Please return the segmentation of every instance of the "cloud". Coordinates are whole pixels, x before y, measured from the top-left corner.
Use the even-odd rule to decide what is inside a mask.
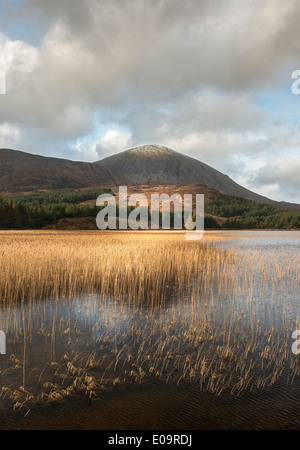
[[[126,133],[115,129],[111,129],[106,132],[103,137],[99,138],[94,145],[99,159],[105,155],[105,156],[123,151],[128,148],[131,136],[131,133]]]
[[[260,186],[264,189],[268,189],[272,188],[277,199],[285,200],[287,196],[297,203],[299,203],[300,181],[299,177],[300,169],[300,156],[287,159],[277,158],[271,163],[263,166],[258,172],[255,181],[256,185]]]
[[[279,152],[298,152],[299,126],[292,123],[291,118],[281,117],[276,122],[272,117],[273,111],[261,108],[256,101],[258,95],[279,89],[290,81],[291,71],[300,67],[300,35],[298,29],[300,14],[300,4],[295,0],[280,1],[240,0],[115,0],[36,0],[12,1],[4,5],[3,31],[0,35],[0,70],[6,70],[7,94],[0,97],[0,141],[13,145],[22,144],[24,150],[76,159],[96,160],[135,145],[158,143],[198,158],[257,190],[265,188],[255,174]],[[27,41],[21,31],[25,27],[32,30]],[[287,98],[287,104],[295,99]]]
[[[165,107],[149,107],[133,109],[123,120],[124,125],[132,129],[132,142],[136,145],[149,142],[170,146],[182,152],[201,159],[208,159],[212,162],[223,158],[231,150],[233,152],[238,151],[248,143],[254,141],[253,135],[260,131],[266,115],[260,108],[252,104],[247,95],[224,95],[203,90],[195,94],[187,94]]]
[[[37,48],[24,42],[7,40],[1,49],[7,61],[7,75],[9,94],[2,102],[0,119],[25,123],[43,128],[58,136],[70,138],[90,132],[94,116],[99,108],[125,109],[133,105],[156,106],[163,103],[170,103],[188,93],[196,93],[206,87],[211,87],[230,92],[245,90],[251,91],[276,82],[278,72],[292,59],[299,60],[300,46],[295,38],[291,47],[287,45],[290,26],[296,27],[294,16],[300,9],[294,1],[288,0],[284,3],[274,0],[271,7],[268,2],[246,1],[242,4],[236,0],[221,1],[211,0],[194,1],[165,0],[151,2],[143,0],[84,0],[66,1],[26,0],[15,13],[23,15],[30,24],[40,23],[40,42]],[[10,7],[10,17],[15,17]]]
[[[21,141],[21,133],[19,128],[15,126],[11,125],[7,123],[2,123],[0,126],[0,148],[10,148],[14,147],[15,148],[20,145]]]
[[[126,132],[116,129],[108,129],[104,135],[98,138],[91,144],[86,144],[88,143],[78,141],[75,146],[76,150],[80,156],[84,156],[84,159],[93,162],[104,158],[111,155],[128,149],[131,137],[131,133]]]
[[[106,79],[102,66],[109,77],[110,85],[119,88],[123,83],[139,88],[134,92],[152,99],[153,94],[173,95],[184,89],[194,88],[201,84],[211,84],[222,88],[235,90],[256,88],[265,84],[276,83],[278,73],[290,60],[299,62],[300,39],[298,37],[299,2],[295,0],[261,2],[257,0],[246,0],[242,2],[238,0],[189,0],[185,2],[181,0],[86,0],[51,0],[26,0],[16,12],[14,17],[24,16],[33,25],[39,22],[41,40],[50,43],[53,49],[53,54],[57,55],[57,45],[74,50],[74,58],[80,63],[85,54],[92,57],[91,65],[101,79]],[[60,63],[62,71],[69,61],[62,59]]]

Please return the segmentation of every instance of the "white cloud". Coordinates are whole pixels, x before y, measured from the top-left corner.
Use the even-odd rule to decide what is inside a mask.
[[[286,157],[278,155],[274,157],[272,161],[265,162],[265,165],[258,170],[255,177],[254,182],[257,186],[260,186],[261,190],[265,192],[270,192],[276,200],[286,200],[288,197],[292,202],[300,203],[299,195],[300,189],[300,180],[299,176],[300,170],[300,165],[299,150],[297,156],[290,155],[290,157]]]
[[[110,155],[128,149],[129,141],[130,143],[131,133],[127,133],[119,130],[114,129],[110,129],[105,133],[103,137],[99,138],[94,145],[96,149],[98,156],[103,155],[101,154]]]
[[[7,83],[7,93],[11,94],[17,91],[20,93],[28,80],[28,78],[37,65],[39,57],[39,53],[38,49],[19,40],[12,40],[0,32],[0,69],[6,73]]]
[[[234,94],[223,95],[203,90],[198,93],[184,95],[168,108],[160,108],[150,107],[133,109],[123,121],[127,127],[131,127],[132,133],[132,144],[137,145],[144,143],[157,143],[165,145],[209,163],[221,166],[230,154],[246,152],[252,154],[257,152],[256,144],[260,137],[259,133],[264,126],[266,114],[256,106],[252,105],[248,97]]]
[[[19,128],[15,126],[11,125],[7,123],[4,123],[0,124],[0,148],[15,148],[21,145],[21,133]]]
[[[79,156],[86,160],[93,162],[105,158],[103,157],[111,156],[112,154],[127,150],[130,142],[131,137],[131,133],[126,132],[116,129],[108,129],[104,134],[104,135],[95,140],[92,144],[88,144],[80,141],[76,143],[75,148],[78,153],[77,160]]]

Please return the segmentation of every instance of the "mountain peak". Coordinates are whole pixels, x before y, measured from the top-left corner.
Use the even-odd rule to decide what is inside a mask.
[[[154,156],[160,156],[164,154],[172,154],[176,153],[175,151],[165,146],[157,145],[142,145],[144,146],[140,146],[133,148],[130,149],[126,152],[133,154],[149,156],[153,155]]]
[[[158,184],[161,182],[179,185],[199,184],[215,190],[221,193],[254,201],[260,203],[272,204],[278,207],[278,203],[249,190],[238,184],[226,175],[196,159],[180,153],[162,145],[142,145],[113,155],[95,163],[106,167],[108,170],[125,178],[130,182],[138,183],[149,182],[155,182]],[[296,205],[298,209],[300,205]]]

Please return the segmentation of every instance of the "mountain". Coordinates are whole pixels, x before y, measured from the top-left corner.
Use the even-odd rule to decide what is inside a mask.
[[[204,163],[163,146],[155,145],[147,145],[134,148],[93,163],[82,162],[36,155],[9,149],[0,149],[0,193],[11,193],[50,190],[79,189],[97,187],[108,187],[116,191],[120,185],[130,185],[134,192],[139,192],[143,189],[149,193],[166,189],[166,184],[173,185],[172,189],[175,193],[176,186],[184,192],[191,187],[193,193],[198,192],[208,194],[208,188],[216,192],[288,209],[300,210],[300,205],[283,202],[276,202],[244,188],[222,173]],[[142,187],[146,182],[147,186]]]
[[[198,184],[204,185],[221,193],[261,203],[265,203],[290,209],[300,209],[300,205],[283,202],[276,202],[249,190],[239,185],[226,175],[207,165],[200,161],[175,151],[163,146],[155,145],[147,145],[139,147],[133,148],[106,158],[95,163],[101,165],[114,172],[124,177],[131,182],[142,182],[153,181],[184,185],[197,183]]]
[[[0,192],[14,192],[61,189],[71,189],[109,185],[119,185],[127,182],[122,176],[114,174],[108,169],[98,164],[72,161],[61,159],[36,155],[14,150],[6,149],[0,149]]]

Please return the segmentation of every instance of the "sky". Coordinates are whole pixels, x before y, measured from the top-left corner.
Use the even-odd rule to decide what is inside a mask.
[[[11,148],[35,154],[92,162],[139,145],[152,144],[163,145],[200,160],[226,174],[245,187],[273,199],[300,203],[300,96],[292,92],[292,73],[300,68],[300,1],[294,0],[129,0],[0,0],[0,75],[5,73],[6,95],[0,95],[0,148]]]

